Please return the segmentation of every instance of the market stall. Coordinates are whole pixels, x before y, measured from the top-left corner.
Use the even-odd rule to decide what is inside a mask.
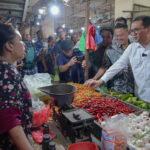
[[[91,88],[81,84],[71,83],[67,84],[47,85],[38,89],[51,96],[48,99],[50,103],[50,114],[51,118],[47,118],[46,121],[50,128],[52,133],[50,136],[54,135],[54,141],[56,141],[57,147],[61,146],[67,149],[72,143],[76,143],[85,141],[89,141],[96,144],[99,148],[104,147],[100,144],[104,142],[104,132],[108,125],[107,124],[117,126],[120,125],[120,121],[119,117],[126,122],[121,124],[122,130],[125,130],[125,133],[117,130],[117,138],[119,133],[119,139],[121,133],[122,142],[121,144],[119,140],[119,144],[123,146],[119,148],[120,150],[124,147],[135,150],[148,150],[150,142],[149,133],[149,114],[148,110],[149,106],[147,103],[146,111],[133,103],[127,102],[128,99],[133,97],[133,101],[136,98],[131,95],[120,95],[117,97],[114,92],[101,90],[101,92],[97,92]],[[113,118],[117,118],[118,119],[113,122]],[[42,94],[41,101],[43,97],[47,96]],[[40,144],[42,148],[42,141],[39,141]],[[117,146],[115,147],[117,150],[118,142],[115,143]],[[127,125],[124,128],[123,124]],[[140,102],[138,99],[136,102]],[[122,96],[122,99],[119,98]],[[114,130],[116,131],[116,127]]]

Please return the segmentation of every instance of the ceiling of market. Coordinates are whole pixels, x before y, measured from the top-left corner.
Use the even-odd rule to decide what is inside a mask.
[[[25,16],[24,17],[24,12],[26,3],[25,0],[0,0],[0,15],[6,18],[4,19],[7,21],[10,17],[10,16],[14,18],[18,25],[19,24],[20,24]]]
[[[7,21],[10,16],[13,17],[16,22],[20,25],[22,21],[34,21],[38,13],[38,10],[43,7],[43,8],[47,8],[47,13],[51,13],[48,11],[48,7],[54,3],[58,5],[60,9],[60,12],[58,16],[54,16],[55,26],[55,27],[59,25],[66,24],[67,27],[75,29],[80,28],[85,25],[85,7],[86,5],[85,0],[0,0],[0,15],[5,16]],[[114,1],[116,0],[90,0],[90,18],[92,18],[92,21],[96,23],[98,21],[103,20],[104,22],[114,18]]]

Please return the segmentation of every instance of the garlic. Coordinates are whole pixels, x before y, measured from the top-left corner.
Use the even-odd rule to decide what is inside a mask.
[[[135,145],[139,147],[143,147],[144,145],[144,144],[142,140],[138,140]]]
[[[150,143],[146,143],[145,146],[146,150],[150,150]]]

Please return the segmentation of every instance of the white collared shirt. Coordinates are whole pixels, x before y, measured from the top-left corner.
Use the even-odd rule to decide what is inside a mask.
[[[101,79],[106,83],[109,80],[121,70],[128,64],[130,64],[133,72],[135,83],[135,95],[141,100],[145,101],[150,102],[150,43],[144,48],[141,44],[137,43],[133,43],[129,45],[123,54],[117,62],[108,69]],[[148,55],[146,56],[142,56],[142,54]]]

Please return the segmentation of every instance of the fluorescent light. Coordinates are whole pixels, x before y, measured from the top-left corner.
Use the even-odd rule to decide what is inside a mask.
[[[85,30],[85,28],[83,27],[81,27],[81,30]]]
[[[97,26],[97,28],[100,28],[100,26]]]
[[[44,10],[43,9],[39,9],[39,13],[42,14],[44,14]]]
[[[38,22],[35,24],[39,26],[41,24]]]
[[[64,24],[61,26],[64,28],[67,26]]]
[[[73,33],[73,29],[70,29],[69,32],[72,33]]]
[[[59,12],[59,8],[58,7],[54,5],[54,6],[51,7],[50,10],[53,15],[57,15]]]
[[[70,1],[68,0],[64,0],[64,2],[68,3]]]
[[[56,32],[53,34],[56,35]]]
[[[36,40],[32,39],[32,43],[35,43],[35,41]]]

